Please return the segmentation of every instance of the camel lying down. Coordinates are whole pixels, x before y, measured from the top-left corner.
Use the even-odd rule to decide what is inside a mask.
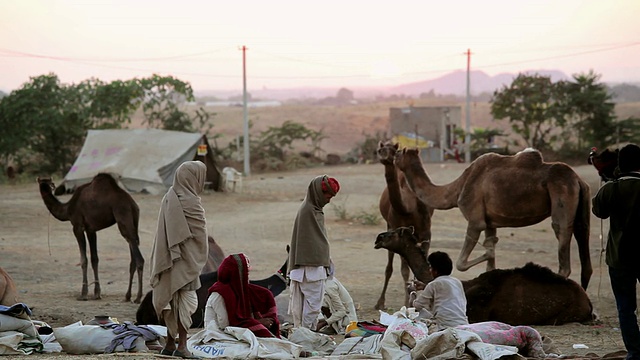
[[[572,322],[588,322],[596,319],[591,302],[583,288],[576,282],[555,273],[548,268],[528,262],[524,267],[512,269],[497,269],[486,272],[471,280],[462,281],[467,299],[467,315],[470,323],[489,321],[496,321],[512,325],[559,325]],[[374,247],[390,250],[404,257],[418,280],[427,283],[431,277],[428,270],[428,264],[411,227],[402,227],[381,233],[377,236]]]
[[[200,275],[201,286],[196,291],[198,303],[196,312],[191,316],[192,322],[191,328],[202,328],[204,325],[204,309],[206,305],[208,297],[208,290],[217,280],[217,271],[214,271]],[[136,325],[146,325],[151,324],[164,325],[164,322],[158,319],[152,300],[153,289],[145,295],[136,312]],[[275,297],[284,291],[287,287],[287,283],[285,276],[287,272],[288,258],[276,273],[267,278],[258,280],[250,280],[251,283],[264,287],[270,290]],[[289,250],[287,245],[287,251]]]

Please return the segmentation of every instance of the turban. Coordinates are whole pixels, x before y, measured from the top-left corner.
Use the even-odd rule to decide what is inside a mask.
[[[328,177],[322,181],[322,191],[325,193],[329,193],[334,196],[339,192],[340,186],[338,182],[335,178]]]

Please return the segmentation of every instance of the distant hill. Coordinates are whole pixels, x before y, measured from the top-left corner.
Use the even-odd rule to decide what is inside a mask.
[[[390,89],[391,93],[417,96],[423,93],[427,93],[433,90],[435,94],[446,95],[455,95],[459,96],[466,95],[466,88],[467,76],[466,71],[459,70],[432,80],[428,80],[406,84],[394,87]],[[471,71],[470,76],[470,93],[473,95],[478,95],[485,92],[492,93],[497,89],[503,86],[511,83],[518,74],[502,73],[491,77],[482,71]],[[561,71],[549,70],[537,70],[524,72],[528,74],[537,74],[551,77],[552,81],[568,80],[571,78]]]
[[[466,92],[466,71],[455,71],[438,78],[414,82],[393,87],[357,87],[343,86],[327,88],[302,87],[283,89],[265,89],[249,90],[253,99],[285,100],[296,99],[320,99],[326,97],[336,96],[337,91],[342,87],[352,90],[356,98],[373,98],[377,96],[402,95],[416,97],[423,93],[433,92],[439,95],[449,95],[464,96]],[[482,71],[471,71],[470,77],[471,95],[478,95],[486,92],[490,93],[502,86],[510,84],[517,74],[503,73],[493,76],[488,75]],[[196,92],[196,97],[215,97],[222,99],[240,95],[240,91],[224,91],[206,90]],[[570,80],[569,76],[560,71],[552,70],[532,70],[525,73],[531,74],[535,73],[546,76],[550,76],[553,81]]]

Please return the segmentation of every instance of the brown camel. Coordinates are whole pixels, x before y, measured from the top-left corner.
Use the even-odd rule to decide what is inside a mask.
[[[94,275],[94,299],[101,299],[101,293],[98,272],[97,232],[116,224],[121,234],[129,244],[130,261],[128,290],[125,296],[125,301],[130,301],[134,274],[137,270],[138,276],[138,292],[134,302],[139,303],[142,296],[142,282],[144,263],[144,259],[139,249],[140,240],[138,234],[139,208],[134,199],[126,191],[119,187],[114,178],[110,174],[100,173],[94,177],[90,183],[79,186],[67,203],[62,203],[51,193],[55,187],[50,178],[38,178],[40,193],[47,208],[54,217],[61,221],[70,221],[73,227],[73,231],[79,246],[83,279],[81,294],[78,300],[87,300],[88,290],[88,281],[87,274],[88,262],[86,253],[88,240],[92,267]]]
[[[495,269],[495,246],[498,241],[497,228],[506,227],[522,227],[532,225],[551,217],[553,230],[558,241],[559,274],[567,278],[571,274],[570,257],[570,242],[573,233],[577,242],[581,266],[581,284],[585,290],[593,273],[589,251],[590,211],[590,187],[566,164],[558,162],[548,163],[543,161],[539,151],[528,149],[512,156],[506,156],[493,153],[484,154],[473,161],[455,181],[443,186],[434,185],[425,170],[416,149],[404,149],[396,155],[395,165],[404,172],[408,183],[421,201],[436,209],[449,209],[458,207],[468,222],[465,240],[456,263],[457,270],[464,271],[487,260],[487,271]],[[483,245],[487,250],[484,254],[473,260],[468,260],[483,230],[486,236]]]
[[[215,271],[217,271],[219,266],[225,257],[224,251],[221,248],[215,241],[213,237],[209,235],[208,238],[208,242],[209,248],[207,261],[201,271],[201,274],[209,273]]]
[[[595,319],[591,302],[583,288],[574,281],[557,274],[545,267],[528,262],[524,267],[512,269],[497,269],[488,271],[473,279],[462,281],[467,300],[467,316],[470,323],[489,321],[497,321],[512,325],[559,325],[571,322],[588,322]],[[427,283],[431,278],[428,264],[411,227],[401,227],[394,230],[381,233],[377,236],[374,247],[393,251],[406,258],[415,276],[421,281]]]
[[[11,306],[18,303],[18,293],[14,282],[10,275],[2,268],[0,266],[0,305]]]
[[[424,253],[428,254],[431,235],[431,218],[433,210],[420,201],[409,187],[402,172],[397,169],[394,164],[394,158],[398,148],[398,144],[387,141],[379,143],[377,154],[380,162],[384,165],[385,171],[386,186],[381,195],[379,203],[380,212],[387,224],[388,231],[401,226],[413,226],[424,247]],[[385,271],[385,279],[382,292],[375,306],[379,310],[385,309],[385,296],[389,281],[393,271],[394,252],[388,251],[388,260]],[[404,280],[405,296],[405,305],[408,305],[409,297],[409,292],[406,285],[409,279],[410,269],[404,258],[401,257],[401,274]]]

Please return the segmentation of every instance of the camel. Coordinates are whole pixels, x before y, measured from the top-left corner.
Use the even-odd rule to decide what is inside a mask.
[[[201,271],[201,274],[209,273],[217,270],[222,261],[224,260],[225,256],[224,252],[221,248],[215,241],[213,237],[209,235],[208,238],[208,244],[209,248],[207,261]]]
[[[18,303],[18,294],[16,286],[12,278],[4,269],[0,267],[0,305],[7,306],[11,306]]]
[[[199,278],[201,285],[196,291],[198,303],[196,312],[191,315],[192,323],[191,328],[202,328],[204,325],[204,311],[208,297],[208,290],[217,280],[217,268],[215,271],[201,274]],[[287,272],[288,260],[288,256],[284,263],[276,273],[267,278],[256,280],[250,280],[251,283],[264,287],[270,290],[275,298],[287,288],[287,281],[285,278]],[[164,325],[163,321],[159,320],[153,305],[153,289],[145,295],[136,312],[136,325],[146,325],[151,324]],[[287,254],[289,251],[289,245],[286,246]]]
[[[51,193],[56,187],[50,178],[37,178],[41,196],[47,208],[54,217],[61,221],[70,221],[79,247],[83,277],[82,289],[78,300],[88,300],[88,280],[87,275],[88,263],[86,251],[88,239],[92,267],[94,275],[94,299],[101,299],[101,292],[98,273],[98,265],[97,232],[116,224],[121,234],[129,245],[130,260],[128,288],[125,297],[125,301],[129,302],[131,298],[133,277],[137,270],[138,278],[138,293],[133,303],[139,303],[142,297],[142,282],[144,263],[144,259],[139,249],[140,241],[138,234],[139,207],[129,193],[119,187],[116,181],[110,174],[100,173],[94,177],[90,183],[79,186],[67,203],[62,203]]]
[[[559,274],[567,278],[571,274],[570,255],[570,242],[573,233],[577,242],[581,266],[581,285],[586,289],[593,271],[589,252],[590,210],[590,188],[567,164],[559,162],[543,162],[541,153],[530,148],[511,156],[487,153],[474,160],[457,179],[444,186],[434,185],[424,169],[417,149],[404,149],[396,154],[395,165],[404,172],[408,183],[419,199],[430,207],[437,209],[449,209],[458,207],[468,222],[465,240],[455,266],[460,271],[464,271],[486,260],[486,271],[495,270],[495,246],[498,241],[497,228],[506,227],[522,227],[532,225],[551,217],[553,230],[558,241]],[[485,234],[483,245],[486,249],[484,254],[473,260],[468,260],[483,230]]]
[[[431,218],[433,210],[420,201],[409,187],[402,172],[397,169],[394,164],[394,158],[399,145],[388,141],[384,142],[380,141],[377,151],[378,159],[385,167],[385,177],[387,185],[381,195],[379,203],[380,212],[387,224],[387,231],[402,226],[414,226],[419,238],[425,247],[424,251],[427,255],[431,237]],[[385,296],[389,281],[393,271],[394,252],[388,251],[388,260],[385,271],[385,280],[381,294],[375,306],[377,310],[385,310]],[[408,305],[409,295],[406,285],[409,279],[410,271],[406,261],[401,256],[401,274],[404,280],[405,296],[405,305]]]
[[[596,319],[591,302],[583,288],[574,281],[555,273],[549,269],[529,262],[523,268],[507,269],[495,269],[484,273],[473,279],[462,281],[467,300],[467,316],[470,323],[496,321],[512,325],[559,325],[571,322],[590,322]],[[376,238],[374,248],[383,248],[395,252],[406,259],[417,279],[425,283],[430,282],[429,266],[424,254],[421,250],[413,229],[409,227],[402,227],[381,233]]]

